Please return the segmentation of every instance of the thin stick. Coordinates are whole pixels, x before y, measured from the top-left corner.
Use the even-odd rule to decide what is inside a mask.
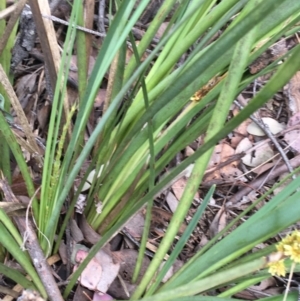
[[[229,207],[236,203],[245,195],[258,188],[264,180],[265,179],[265,175],[263,175],[259,177],[254,181],[247,187],[240,189],[235,195],[231,196],[229,202],[227,202],[226,206]],[[288,171],[286,165],[282,164],[272,173],[270,175],[269,179],[273,179],[282,174]],[[291,164],[293,168],[295,168],[299,166],[300,162],[300,155],[299,155],[289,161]]]
[[[267,124],[265,124],[262,120],[258,120],[257,118],[252,115],[250,117],[266,134],[273,143],[282,157],[282,158],[285,163],[287,167],[289,172],[292,173],[293,171],[293,169],[284,151],[274,136],[271,132]],[[240,95],[236,98],[241,102],[245,102],[245,101],[242,95]],[[242,109],[243,108],[238,101],[235,101],[235,103],[238,107]],[[297,175],[293,175],[293,179],[295,179]]]
[[[54,278],[50,267],[47,261],[41,248],[39,243],[31,221],[23,217],[15,217],[14,219],[21,234],[27,238],[26,243],[26,248],[31,258],[33,264],[48,295],[50,301],[63,301],[63,299]],[[20,203],[20,202],[13,193],[5,178],[0,181],[1,188],[7,200],[16,203]]]
[[[294,261],[291,267],[290,273],[287,285],[284,296],[283,301],[286,301],[287,297],[289,291],[292,278],[295,266],[296,266],[295,262]]]
[[[105,25],[104,17],[105,7],[105,0],[100,0],[99,3],[99,7],[98,14],[99,12],[98,23],[98,27],[100,32],[104,34],[106,34]]]

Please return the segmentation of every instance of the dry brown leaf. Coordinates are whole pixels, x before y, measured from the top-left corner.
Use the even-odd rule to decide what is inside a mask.
[[[69,77],[75,81],[76,83],[78,80],[78,72],[77,61],[77,57],[76,55],[72,55],[71,59],[71,63],[70,68]],[[95,58],[92,56],[89,57],[88,75],[90,75],[92,71],[95,64]]]
[[[271,159],[274,155],[274,151],[273,150],[268,143],[263,143],[263,144],[257,147],[254,152],[246,154],[242,159],[242,161],[245,165],[253,167],[256,167],[264,163],[268,163],[266,162]]]
[[[187,146],[185,150],[185,156],[188,157],[192,155],[192,153],[193,155],[195,151],[189,146]]]
[[[84,287],[79,284],[78,285],[76,289],[75,294],[73,298],[73,301],[88,301],[92,300],[93,295],[91,291]]]
[[[286,133],[285,132],[284,138],[287,143],[295,150],[299,153],[300,151],[300,130],[298,129],[296,130],[290,131]],[[291,127],[296,125],[300,123],[300,112],[298,112],[291,117],[288,123],[288,127]]]
[[[28,196],[28,194],[25,182],[23,177],[20,173],[19,175],[13,177],[12,182],[11,188],[14,194],[18,196]],[[41,183],[41,179],[39,178],[35,178],[33,181],[34,186],[36,190],[40,187]],[[40,191],[38,191],[36,195],[38,199],[40,196]]]
[[[51,110],[51,106],[49,102],[45,102],[45,103],[37,113],[37,117],[41,130],[44,131],[48,123],[50,115]]]
[[[212,238],[216,235],[222,230],[226,227],[227,221],[227,213],[224,207],[222,207],[214,218],[210,226],[208,231],[210,238]]]
[[[85,239],[90,243],[93,245],[97,243],[100,239],[101,237],[97,232],[93,230],[87,222],[84,216],[85,215],[82,215],[80,221],[80,228],[83,234]]]
[[[169,191],[166,197],[166,201],[170,209],[173,213],[175,212],[177,208],[179,203],[177,199],[174,194],[170,191]]]
[[[67,85],[67,90],[68,100],[70,104],[71,105],[75,104],[78,98],[78,90],[74,88],[69,85]]]
[[[275,194],[273,195],[276,195],[281,192],[284,188],[290,184],[292,180],[290,177],[289,179],[284,182],[283,184],[278,187],[274,189],[273,193]],[[289,173],[287,172],[283,172],[285,173],[282,173],[279,177],[277,181],[279,182],[284,179],[284,178],[288,176]],[[299,173],[296,173],[296,176],[299,176]]]
[[[157,39],[161,39],[167,28],[169,24],[169,22],[163,22],[160,26],[155,35],[155,36]]]
[[[233,132],[232,136],[230,140],[231,147],[236,148],[240,141],[247,136],[248,136],[247,128],[251,121],[250,119],[247,119],[236,128]]]
[[[63,240],[60,243],[58,253],[59,251],[59,255],[63,263],[63,264],[67,264],[70,260],[68,253],[67,247]]]
[[[139,241],[142,236],[144,227],[145,219],[143,214],[141,210],[140,210],[123,226],[126,227],[126,231],[131,235]]]
[[[127,47],[126,54],[126,63],[127,65],[130,60],[133,54],[133,50],[131,48]],[[143,62],[147,57],[147,53],[145,52],[140,59]],[[136,41],[136,45],[138,48],[138,46],[140,42],[141,41]]]
[[[31,95],[36,92],[37,86],[37,79],[38,73],[37,72],[33,73],[27,74],[18,79],[17,83],[16,84],[16,93],[23,109],[27,106],[28,100]]]
[[[186,186],[187,180],[186,178],[181,178],[178,180],[171,186],[175,196],[176,196],[177,200],[181,201],[180,200],[183,194],[184,190]],[[199,195],[197,191],[194,198],[199,199]]]
[[[253,169],[253,172],[257,174],[258,176],[262,174],[273,167],[274,166],[274,162],[270,162],[272,163],[267,163],[263,165],[258,167],[258,168]]]
[[[131,281],[133,276],[134,271],[137,260],[138,255],[138,251],[131,249],[123,249],[123,250],[115,252],[112,253],[114,257],[114,259],[118,261],[120,264],[120,268],[119,273],[122,278],[127,281]],[[150,261],[148,257],[144,256],[139,276],[137,280],[137,284],[141,280],[148,267],[150,263]]]
[[[213,181],[222,181],[220,182],[227,181],[232,181],[236,179],[238,177],[242,175],[242,173],[237,167],[238,162],[234,161],[221,168],[217,169],[214,171],[210,173],[204,178],[204,182],[207,183]],[[235,152],[233,148],[226,143],[221,143],[215,147],[215,149],[210,161],[208,168],[213,168],[217,167],[219,163],[225,162],[232,156],[233,156]],[[239,179],[245,181],[246,181],[246,179],[242,178]]]
[[[279,133],[285,129],[285,125],[284,125],[280,123],[276,120],[272,118],[268,117],[263,117],[261,118],[263,122],[269,129],[271,133],[275,135]],[[264,136],[266,135],[265,131],[262,130],[260,126],[256,125],[258,124],[254,122],[252,122],[248,125],[247,129],[248,133],[253,135],[260,136]]]
[[[258,285],[251,286],[250,288],[236,294],[235,297],[244,299],[245,300],[256,300],[260,298],[262,298],[266,296],[266,294],[271,296],[280,294],[280,288],[276,287],[276,283],[275,279],[272,277],[259,282],[261,283]],[[266,288],[271,287],[268,289]]]
[[[98,93],[95,99],[94,106],[96,108],[102,107],[101,106],[103,103],[106,97],[106,89],[99,89]]]
[[[204,247],[209,241],[209,240],[206,235],[203,234],[201,238],[201,240],[199,244],[195,247],[195,250],[196,252],[202,249],[202,247]]]
[[[235,153],[238,153],[247,152],[251,147],[252,149],[253,145],[251,141],[250,141],[248,137],[247,137],[243,139],[242,139],[237,146],[236,149]]]
[[[288,88],[289,92],[288,90],[289,107],[292,113],[295,114],[299,112],[300,112],[300,92],[299,88],[300,78],[300,71],[298,71],[292,78],[289,83]]]
[[[258,291],[263,291],[269,287],[275,286],[277,285],[276,283],[276,279],[275,281],[274,277],[270,277],[270,278],[265,279],[261,281],[258,285],[251,286],[250,288],[254,289]]]
[[[115,299],[120,300],[128,300],[132,294],[136,289],[137,285],[135,284],[131,284],[131,282],[125,280],[118,276],[111,285],[108,291],[109,294],[115,297]]]
[[[154,227],[161,227],[166,228],[173,215],[173,214],[167,211],[157,207],[153,207],[152,210],[152,215],[151,226]],[[187,225],[183,224],[180,226],[179,233],[181,233],[182,234],[185,230]]]
[[[83,234],[81,230],[78,226],[75,220],[73,218],[70,220],[69,227],[70,225],[70,230],[72,237],[76,243],[82,242],[84,239],[84,238]]]
[[[166,283],[178,270],[182,267],[184,263],[181,261],[177,259],[176,259],[174,263],[167,272],[162,280],[162,283]],[[162,269],[165,263],[165,261],[160,265],[159,272]]]

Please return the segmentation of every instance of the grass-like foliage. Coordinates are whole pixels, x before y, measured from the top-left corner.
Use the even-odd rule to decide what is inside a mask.
[[[40,243],[46,255],[56,253],[81,189],[90,173],[96,169],[88,195],[86,208],[84,213],[89,224],[102,235],[102,239],[92,248],[87,258],[73,275],[65,291],[65,297],[69,294],[82,270],[99,249],[106,244],[128,219],[146,204],[149,213],[156,195],[181,172],[193,163],[193,170],[178,206],[165,235],[150,265],[132,299],[157,300],[185,300],[185,296],[193,296],[225,285],[230,288],[219,296],[220,300],[226,300],[235,293],[268,277],[266,256],[275,250],[274,246],[253,254],[247,254],[253,247],[299,220],[300,213],[298,184],[296,179],[243,224],[219,241],[218,240],[239,218],[235,220],[186,264],[164,285],[160,287],[160,281],[182,248],[202,214],[214,188],[210,190],[196,214],[195,218],[176,246],[168,262],[158,276],[156,273],[171,245],[189,209],[216,144],[264,104],[287,83],[300,67],[300,49],[299,45],[254,75],[248,72],[247,67],[275,42],[299,29],[300,11],[300,2],[292,0],[232,0],[214,1],[210,0],[180,1],[163,37],[149,54],[147,49],[162,23],[177,1],[165,0],[137,47],[131,32],[150,0],[141,0],[136,7],[136,1],[115,1],[116,12],[111,20],[107,34],[103,41],[93,70],[87,81],[86,66],[89,51],[82,42],[88,42],[70,25],[68,29],[54,96],[44,161],[40,201],[33,200],[34,217],[38,226]],[[248,85],[260,76],[272,72],[272,76],[266,84],[238,115],[228,121],[228,112],[236,96]],[[77,37],[77,48],[82,47],[78,56],[79,74],[79,98],[76,107],[68,108],[66,90],[68,73],[72,52]],[[84,142],[84,134],[97,92],[107,72],[109,76],[103,115],[88,140]],[[33,195],[31,179],[18,145],[7,126],[0,127],[1,133],[9,144],[27,184],[29,195]],[[196,152],[164,175],[163,171],[178,153],[202,134],[206,134],[203,143]],[[74,0],[69,24],[83,24],[82,1]],[[74,192],[74,182],[87,158],[91,162],[78,190]],[[1,230],[18,244],[13,225],[5,223],[1,214]],[[148,233],[150,217],[148,213],[141,249],[143,255]],[[61,225],[60,212],[67,198],[69,203],[68,211]],[[125,58],[128,41],[132,46],[134,54],[127,64]],[[0,125],[6,123],[4,117],[0,116]],[[205,300],[200,296],[196,296],[193,300]],[[4,246],[14,255],[9,245]],[[297,300],[292,293],[288,298]],[[180,60],[187,53],[187,60]],[[198,91],[199,98],[192,97]],[[102,207],[101,213],[95,209]]]

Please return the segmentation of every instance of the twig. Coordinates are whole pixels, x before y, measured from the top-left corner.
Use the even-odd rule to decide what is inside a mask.
[[[89,29],[85,27],[80,26],[73,24],[70,23],[66,21],[51,15],[41,14],[43,18],[45,18],[64,25],[69,26],[71,25],[72,26],[78,30],[80,30],[84,32],[92,34],[96,36],[103,37],[101,38],[106,37],[106,33],[103,33]],[[132,44],[130,42],[126,41],[126,44],[131,47],[132,47]],[[156,43],[159,41],[155,38],[151,40]],[[147,49],[146,51],[147,53],[151,53],[151,50]]]
[[[121,233],[125,235],[131,242],[139,248],[140,246],[140,244],[127,230],[125,226],[121,231]],[[155,254],[147,250],[145,250],[145,255],[149,256],[149,257],[153,258],[154,255]]]
[[[106,34],[105,25],[104,17],[105,9],[105,0],[100,0],[99,2],[99,6],[98,15],[99,13],[98,20],[98,27],[100,32]]]
[[[50,300],[57,301],[63,301],[63,299],[55,281],[50,267],[47,262],[47,261],[39,244],[37,237],[30,220],[27,221],[25,217],[15,217],[14,219],[22,236],[26,234],[27,239],[26,242],[26,248],[31,258],[37,272],[42,282]],[[19,201],[13,193],[6,180],[1,178],[0,182],[0,186],[8,202],[20,203]]]
[[[293,262],[290,270],[290,273],[287,286],[285,291],[283,301],[286,301],[287,300],[287,296],[289,291],[292,278],[296,263],[295,265],[295,262]]]
[[[22,127],[16,124],[11,122],[8,120],[7,119],[8,124],[13,128],[15,128],[15,129],[20,131],[25,134],[25,133]],[[37,136],[35,137],[36,143],[42,148],[43,152],[46,148],[40,137]]]
[[[231,197],[229,201],[226,205],[228,207],[232,206],[232,205],[237,203],[242,197],[246,195],[252,191],[257,189],[261,184],[264,181],[265,177],[264,175],[260,176],[256,180],[251,183],[251,186],[244,187],[243,189],[239,190],[236,194]],[[287,165],[283,164],[282,164],[272,173],[270,174],[269,179],[273,179],[288,171]],[[290,163],[293,168],[299,167],[300,163],[300,155],[299,155],[294,158],[290,160]]]
[[[85,32],[88,33],[101,37],[105,37],[106,35],[105,33],[101,33],[97,31],[91,30],[87,28],[80,26],[72,24],[66,21],[51,15],[48,15],[42,14],[42,17],[53,21],[67,26],[71,25],[72,26],[77,29]]]

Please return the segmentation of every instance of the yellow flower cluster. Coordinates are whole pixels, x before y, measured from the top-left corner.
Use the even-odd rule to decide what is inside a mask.
[[[290,234],[285,237],[282,241],[278,243],[276,247],[278,251],[278,253],[283,255],[281,257],[287,258],[288,257],[296,263],[300,263],[300,232],[296,230]],[[272,275],[285,276],[285,272],[284,259],[282,259],[275,261],[271,262],[268,264],[269,268],[269,271]]]
[[[280,260],[276,262],[271,262],[268,264],[269,268],[269,270],[268,270],[271,275],[275,276],[275,275],[279,276],[283,276],[284,278],[286,271],[286,269],[284,264],[284,260]]]
[[[286,237],[276,246],[278,251],[283,253],[286,256],[292,258],[290,259],[297,263],[300,263],[300,232],[296,230],[296,231],[293,232]]]

